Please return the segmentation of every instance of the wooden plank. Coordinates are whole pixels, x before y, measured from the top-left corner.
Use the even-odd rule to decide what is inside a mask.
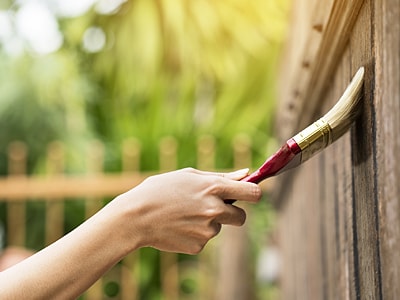
[[[253,277],[250,269],[248,266],[250,255],[250,248],[248,244],[249,238],[249,228],[247,224],[241,227],[229,226],[223,226],[218,238],[217,250],[218,252],[216,261],[217,267],[217,272],[215,280],[216,284],[216,292],[215,299],[226,300],[235,299],[240,300],[253,299],[255,298]],[[248,136],[243,135],[235,138],[233,142],[234,160],[234,168],[239,169],[247,167],[251,165],[251,141]],[[245,203],[235,203],[246,210],[248,214],[247,219],[251,218],[249,205]]]
[[[285,59],[282,64],[282,78],[279,89],[280,94],[279,98],[285,100],[280,102],[278,118],[278,123],[285,124],[285,126],[278,126],[279,136],[288,139],[294,132],[294,123],[303,110],[305,91],[313,75],[314,69],[317,67],[316,60],[328,23],[334,0],[322,1],[316,1],[305,0],[301,1],[293,1],[292,16],[292,23],[286,51]]]
[[[320,230],[320,222],[319,179],[315,175],[318,168],[317,160],[310,160],[304,165],[294,171],[296,175],[292,183],[286,186],[286,195],[294,201],[285,202],[280,208],[279,229],[279,244],[283,255],[282,264],[281,283],[282,299],[289,299],[308,298],[322,296],[321,284],[322,276],[319,277],[315,276],[316,272],[322,273],[322,268],[319,244]],[[309,215],[312,210],[312,216]]]
[[[320,1],[321,8],[316,11],[321,11],[324,13],[317,14],[317,18],[311,27],[307,28],[310,33],[316,31],[322,34],[309,34],[310,38],[305,44],[301,56],[294,61],[284,67],[282,71],[280,103],[278,118],[277,123],[278,136],[283,139],[288,139],[300,129],[313,121],[326,88],[330,81],[338,64],[349,39],[351,31],[356,20],[361,7],[364,2],[363,0],[355,0],[351,1],[343,0],[336,0],[333,2]],[[294,51],[298,51],[298,45],[292,45]],[[329,13],[329,17],[325,20],[327,13]],[[302,26],[297,23],[292,26]]]
[[[46,210],[45,233],[45,244],[48,245],[52,243],[61,237],[64,233],[64,204],[61,198],[56,198],[51,201],[46,201]],[[64,172],[64,152],[63,145],[59,142],[53,142],[48,146],[47,161],[47,174],[50,176]]]
[[[281,207],[279,214],[278,225],[278,233],[279,245],[282,257],[282,264],[280,277],[281,299],[296,299],[295,295],[295,291],[291,284],[294,280],[294,275],[295,269],[292,263],[296,261],[293,257],[293,253],[292,249],[294,249],[296,245],[293,245],[293,222],[291,222],[289,212],[291,210],[291,206],[293,206],[293,201],[289,201],[284,203]],[[293,191],[292,185],[287,185],[287,195],[291,195],[292,189]]]
[[[176,253],[166,252],[160,251],[160,272],[161,288],[163,296],[165,300],[173,300],[179,298],[179,279],[178,256]],[[163,172],[171,171],[177,168],[177,156],[178,144],[176,139],[172,137],[164,137],[160,142],[159,147],[160,169]]]
[[[336,143],[331,146],[335,151],[334,159],[336,167],[336,172],[335,176],[337,177],[335,189],[336,198],[337,222],[338,226],[336,234],[337,251],[337,271],[335,280],[336,284],[336,293],[339,299],[354,299],[352,292],[353,288],[352,283],[355,281],[350,279],[354,277],[354,272],[351,271],[353,265],[351,261],[354,245],[351,232],[352,214],[349,217],[348,212],[352,212],[352,191],[351,187],[352,185],[351,146],[350,131]],[[349,76],[351,76],[351,72],[349,64],[351,58],[349,48],[347,47],[343,57],[343,61],[339,67],[336,74],[332,100],[340,96],[341,91],[347,86]]]
[[[308,236],[306,243],[308,259],[308,266],[309,278],[308,282],[309,290],[308,294],[309,298],[324,299],[324,276],[323,276],[325,268],[324,259],[324,255],[321,250],[321,243],[320,238],[324,235],[323,227],[320,220],[324,218],[323,209],[324,201],[320,198],[322,179],[318,173],[320,166],[319,156],[314,158],[308,161],[312,173],[306,174],[308,179],[308,186],[305,186],[303,194],[304,193],[308,201],[303,213],[303,217],[306,221]]]
[[[349,297],[348,275],[348,263],[346,259],[345,252],[351,246],[352,240],[345,237],[345,224],[346,220],[344,195],[343,182],[347,178],[351,178],[351,164],[350,160],[351,156],[350,133],[347,133],[338,141],[325,150],[321,155],[325,162],[323,168],[319,171],[324,174],[325,179],[324,185],[320,187],[324,191],[320,201],[325,201],[325,218],[321,220],[321,226],[326,227],[325,235],[320,237],[326,241],[325,248],[325,255],[327,262],[326,273],[320,275],[326,277],[326,295],[322,298],[327,299],[345,299]],[[321,109],[326,110],[333,106],[335,102],[341,95],[348,83],[351,73],[349,66],[350,59],[348,46],[344,53],[341,64],[338,66],[336,76],[332,81],[330,87],[327,97]]]
[[[351,260],[353,251],[352,250],[354,245],[348,230],[351,230],[351,219],[348,215],[349,207],[349,202],[351,206],[351,199],[352,195],[351,184],[352,180],[351,175],[351,157],[348,153],[351,148],[350,145],[350,134],[343,138],[342,143],[337,143],[332,147],[335,147],[335,160],[337,163],[337,176],[341,179],[337,181],[336,192],[337,199],[338,227],[336,246],[338,250],[337,257],[337,271],[335,280],[336,284],[336,294],[338,299],[354,299],[351,295],[352,286],[354,274],[351,270],[352,268],[352,264]]]
[[[89,174],[90,175],[97,176],[97,174],[101,174],[103,170],[104,158],[104,146],[99,140],[93,140],[88,146],[85,160],[87,164],[86,168]],[[117,268],[112,268],[102,277],[97,280],[85,293],[85,298],[89,300],[94,300],[104,298],[105,294],[103,286],[105,282],[106,277]],[[96,213],[101,209],[103,205],[101,196],[93,195],[88,195],[87,201],[86,199],[85,204],[85,219],[88,219]]]
[[[198,138],[197,149],[197,167],[202,170],[210,170],[214,169],[215,165],[215,153],[216,149],[215,146],[216,142],[213,136],[207,135]],[[213,285],[215,281],[214,273],[211,277],[209,273],[199,272],[198,280],[199,298],[202,299],[206,299],[213,298],[211,284]],[[198,264],[197,268],[199,271],[207,267],[208,263],[216,261],[216,239],[213,239],[208,242],[207,247],[199,254],[198,259]]]
[[[113,197],[121,193],[125,192],[139,184],[146,178],[157,173],[153,172],[144,172],[140,173],[134,172],[125,172],[123,173],[105,173],[93,175],[78,175],[74,176],[58,175],[48,177],[37,175],[27,177],[11,176],[4,178],[0,178],[0,199],[5,199],[9,202],[29,200],[33,200],[39,198],[49,198],[48,201],[62,197],[66,198],[87,197]],[[261,186],[265,193],[272,189],[272,185],[268,183]],[[232,170],[214,170],[217,172],[227,172]]]
[[[7,244],[14,246],[25,246],[26,230],[26,205],[24,201],[19,203],[8,203],[7,208]],[[11,143],[8,149],[8,173],[14,176],[20,180],[24,180],[26,177],[27,153],[26,147],[23,143],[19,142]],[[1,184],[0,189],[1,191]]]
[[[366,1],[362,8],[358,19],[355,25],[350,44],[352,56],[351,66],[354,71],[361,65],[366,66],[366,71],[364,87],[364,106],[361,118],[357,121],[352,139],[353,182],[354,188],[353,201],[356,225],[355,249],[357,257],[358,269],[356,276],[359,281],[359,287],[358,296],[362,299],[369,298],[382,299],[379,240],[378,221],[379,215],[376,174],[377,166],[375,158],[376,156],[376,123],[374,98],[374,94],[372,84],[374,81],[372,70],[373,54],[371,49],[373,49],[372,20],[371,21],[373,1]]]
[[[141,250],[135,251],[129,254],[122,260],[121,269],[121,291],[120,300],[134,300],[139,299],[140,275],[140,256]],[[137,139],[130,138],[130,139],[124,141],[122,148],[122,168],[123,172],[134,172],[139,173],[140,168],[141,145]]]
[[[318,172],[321,177],[320,195],[321,207],[321,213],[324,216],[319,220],[320,224],[323,228],[323,234],[319,237],[321,244],[321,251],[323,252],[324,264],[324,295],[323,299],[334,299],[336,284],[331,284],[336,282],[336,273],[338,265],[336,259],[336,236],[335,231],[336,227],[335,212],[335,195],[336,193],[335,188],[338,179],[335,175],[336,168],[334,158],[334,148],[331,147],[325,150],[321,155],[320,160],[320,169]]]
[[[297,274],[300,269],[304,277],[314,280],[321,276],[321,299],[397,299],[400,289],[397,284],[400,280],[400,223],[400,188],[398,181],[400,170],[397,165],[400,160],[400,140],[398,136],[400,119],[400,0],[395,0],[363,1],[334,1],[327,25],[324,31],[314,62],[305,64],[303,58],[313,51],[317,38],[308,47],[295,49],[298,53],[288,59],[293,74],[284,73],[283,86],[286,90],[281,107],[289,112],[282,115],[278,123],[280,138],[286,139],[297,130],[301,124],[307,125],[313,116],[320,115],[321,110],[328,109],[343,91],[350,78],[361,65],[366,66],[363,112],[352,131],[317,158],[321,161],[320,171],[310,169],[303,173],[304,169],[293,175],[280,176],[277,200],[281,221],[279,231],[285,236],[281,238],[285,264],[282,282],[284,299],[308,299],[311,292],[300,285],[301,279]],[[320,185],[320,246],[322,275],[313,267],[310,260],[305,267],[295,260],[302,254],[307,258],[313,251],[311,246],[314,241],[308,234],[316,214],[302,210],[300,191],[308,187],[305,180],[298,177],[312,176],[314,170],[319,175]],[[302,219],[293,212],[306,214],[309,218],[303,228]],[[302,63],[311,69],[309,75],[299,70]],[[287,181],[294,186],[285,192],[286,185],[282,182]],[[315,200],[310,194],[308,206]],[[308,244],[309,250],[305,252],[303,244]],[[303,241],[298,239],[297,234],[303,234]],[[322,104],[319,100],[322,95],[326,96]],[[312,34],[305,32],[306,36],[312,40]],[[295,23],[298,27],[304,28],[304,24]],[[296,247],[295,253],[289,247]],[[307,13],[305,18],[313,18]],[[294,42],[300,38],[293,37]],[[302,19],[297,17],[296,22]]]
[[[103,174],[72,176],[59,175],[50,177],[41,176],[37,175],[28,177],[10,176],[6,178],[0,178],[0,198],[4,198],[12,201],[31,200],[37,198],[48,198],[55,199],[61,197],[67,198],[82,197],[102,197],[115,196],[130,189],[144,180],[148,176],[154,173],[143,173],[139,175],[135,172],[125,172],[127,173],[109,174]]]
[[[379,234],[380,244],[382,286],[382,299],[397,299],[400,294],[400,251],[400,187],[399,183],[400,173],[399,163],[400,159],[400,140],[398,136],[400,125],[400,19],[400,0],[378,0],[374,1],[375,35],[374,48],[376,52],[375,69],[376,78],[374,88],[375,111],[377,120],[376,137],[376,143],[377,149],[376,160],[379,167],[377,171],[377,193],[380,216],[380,230]]]
[[[313,200],[318,199],[319,191],[319,185],[316,185],[317,179],[312,175],[316,174],[315,169],[318,168],[318,161],[314,159],[309,161],[306,165],[304,165],[297,176],[299,178],[296,182],[295,189],[296,193],[295,195],[297,204],[294,211],[292,213],[292,220],[298,220],[296,228],[296,238],[295,243],[297,246],[293,250],[297,252],[296,254],[299,268],[296,274],[297,279],[296,288],[303,296],[309,299],[312,298],[314,291],[319,292],[314,285],[319,283],[318,282],[313,275],[315,268],[320,261],[316,262],[315,259],[319,260],[319,253],[315,253],[313,247],[309,246],[318,244],[318,238],[314,235],[313,224],[319,221],[319,211],[313,210],[313,214],[311,218],[309,214],[313,206],[311,203],[318,205],[321,203],[317,203]]]

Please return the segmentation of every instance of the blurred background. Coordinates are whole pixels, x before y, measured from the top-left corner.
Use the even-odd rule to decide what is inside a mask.
[[[256,168],[276,147],[273,133],[275,86],[289,13],[289,0],[227,0],[223,1],[203,0],[190,1],[178,0],[28,0],[14,1],[0,0],[0,176],[5,177],[10,173],[10,148],[18,140],[27,152],[24,173],[33,176],[46,174],[48,170],[48,146],[56,141],[63,149],[62,171],[69,175],[88,173],[87,145],[95,141],[102,150],[101,172],[118,174],[123,171],[122,145],[129,141],[140,148],[138,171],[154,173],[168,168],[203,167],[228,171],[238,166]],[[250,216],[247,222],[249,256],[248,271],[254,278],[251,282],[254,299],[272,299],[278,294],[276,282],[261,266],[274,255],[266,239],[271,236],[274,219],[266,194],[261,204],[246,207]],[[162,276],[163,255],[154,249],[143,249],[135,263],[140,265],[140,272],[133,272],[138,299],[166,299]],[[181,266],[193,264],[198,260],[205,261],[206,267],[190,269],[179,268],[176,296],[180,299],[207,299],[197,277],[202,268],[213,270],[213,260],[179,255],[172,259]],[[46,206],[43,199],[28,202],[24,208],[26,233],[23,246],[35,251],[45,246]],[[67,233],[85,219],[86,198],[64,201],[62,227]],[[8,226],[10,204],[4,199],[0,199],[0,221],[3,228],[3,247],[12,244]],[[120,284],[117,278],[103,281],[102,298],[121,299]],[[176,156],[173,165],[163,165],[160,156],[160,142],[174,149]],[[199,140],[213,146],[212,163],[202,163],[199,157]],[[244,163],[235,163],[234,144],[238,142],[247,145],[248,153]],[[112,199],[105,197],[100,200],[104,203]],[[218,238],[213,247],[218,247]]]

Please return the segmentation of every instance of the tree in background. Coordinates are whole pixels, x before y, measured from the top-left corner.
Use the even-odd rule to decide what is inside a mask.
[[[160,137],[173,134],[181,143],[183,156],[182,165],[194,164],[192,156],[196,135],[213,134],[222,145],[229,145],[233,136],[239,133],[246,133],[254,137],[256,150],[271,136],[271,123],[274,104],[274,78],[285,27],[288,1],[209,1],[150,1],[146,0],[124,1],[92,1],[66,4],[61,1],[26,1],[8,6],[0,15],[0,22],[8,24],[9,30],[0,31],[1,51],[0,113],[3,129],[0,138],[2,145],[15,138],[25,140],[33,150],[37,148],[34,156],[39,156],[45,142],[56,138],[65,140],[72,145],[82,143],[89,137],[97,137],[113,146],[128,137],[137,137],[144,145],[144,168],[155,168],[153,159]],[[221,167],[227,167],[229,156],[223,155],[216,160]],[[34,23],[41,20],[47,31]],[[115,168],[111,162],[109,168]]]
[[[265,160],[265,145],[272,136],[275,84],[281,46],[284,36],[289,1],[269,0],[227,0],[223,1],[203,0],[190,1],[178,0],[55,0],[25,1],[21,0],[0,2],[0,175],[7,173],[6,159],[7,145],[15,139],[26,142],[29,149],[29,172],[42,172],[46,144],[53,140],[61,140],[66,144],[68,153],[67,172],[86,171],[82,153],[90,139],[100,139],[106,146],[106,167],[108,171],[118,171],[120,167],[120,144],[127,138],[134,137],[140,141],[143,151],[141,166],[143,170],[157,170],[158,143],[163,136],[174,136],[179,142],[179,167],[196,166],[195,150],[198,137],[209,134],[216,138],[218,145],[216,163],[218,168],[232,168],[231,144],[233,137],[240,133],[248,135],[252,140],[255,165]],[[141,258],[143,282],[148,286],[158,285],[156,273],[158,254],[146,248]],[[66,227],[71,227],[81,222],[82,208],[72,203],[67,208]],[[265,216],[252,219],[256,227],[252,233],[257,235],[257,228],[265,230]],[[149,293],[156,294],[160,290],[144,288]],[[4,217],[4,207],[0,206],[0,216]],[[41,231],[41,227],[32,226],[31,230]],[[41,210],[32,206],[35,211]]]

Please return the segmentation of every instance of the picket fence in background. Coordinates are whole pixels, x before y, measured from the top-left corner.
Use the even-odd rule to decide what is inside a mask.
[[[103,206],[105,197],[109,199],[130,189],[152,174],[176,169],[178,159],[177,155],[178,143],[173,137],[166,137],[159,142],[159,170],[149,173],[140,173],[140,143],[134,139],[127,139],[122,146],[122,173],[103,173],[104,145],[98,141],[91,142],[86,160],[88,171],[84,174],[65,174],[65,146],[60,142],[56,141],[48,145],[46,175],[26,175],[27,159],[29,152],[25,144],[17,141],[8,145],[8,175],[0,179],[0,202],[6,202],[7,220],[3,220],[7,227],[7,246],[26,246],[26,240],[29,229],[26,207],[28,201],[42,201],[45,206],[45,245],[50,244],[65,234],[64,230],[65,202],[84,199],[85,207],[85,218],[88,218]],[[247,272],[240,274],[231,268],[249,263],[242,262],[248,250],[245,246],[240,247],[236,245],[248,245],[242,239],[246,238],[246,227],[224,235],[219,243],[211,241],[203,253],[199,256],[196,264],[178,262],[178,254],[160,252],[160,262],[159,275],[163,299],[214,299],[218,294],[218,299],[232,299],[232,293],[248,298],[249,282],[243,279]],[[140,275],[140,250],[129,255],[97,282],[83,295],[83,299],[141,299],[138,279]],[[198,140],[197,159],[197,169],[214,170],[216,143],[212,136],[204,136]],[[233,141],[234,168],[250,167],[251,163],[251,146],[249,137],[240,135]],[[199,287],[196,295],[185,294],[181,287],[181,280],[194,268],[198,272],[197,285]],[[229,261],[222,255],[215,264],[218,247],[230,250]],[[112,296],[105,294],[106,286],[111,284],[117,285],[117,293]],[[268,185],[263,185],[263,189],[268,189]]]

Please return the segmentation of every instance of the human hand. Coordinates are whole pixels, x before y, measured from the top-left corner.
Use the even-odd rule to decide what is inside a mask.
[[[119,197],[118,201],[124,201],[126,206],[131,208],[130,228],[135,236],[140,235],[141,246],[150,246],[160,250],[193,254],[199,253],[210,239],[219,233],[222,224],[227,224],[239,226],[245,222],[246,215],[243,209],[236,206],[224,203],[223,199],[236,199],[254,203],[259,201],[261,194],[261,190],[256,184],[237,181],[247,175],[248,169],[230,173],[219,173],[205,172],[188,168],[150,177],[136,187]]]
[[[245,170],[232,173],[220,173],[202,172],[190,168],[150,177],[136,187],[125,193],[120,195],[82,224],[60,239],[26,259],[0,273],[0,287],[2,299],[24,299],[28,296],[33,299],[75,299],[81,294],[112,266],[129,253],[141,247],[148,246],[167,251],[194,254],[200,252],[206,243],[220,231],[222,224],[243,225],[246,214],[241,208],[225,203],[223,199],[234,199],[257,203],[261,196],[261,190],[255,183],[236,181],[248,174]]]

